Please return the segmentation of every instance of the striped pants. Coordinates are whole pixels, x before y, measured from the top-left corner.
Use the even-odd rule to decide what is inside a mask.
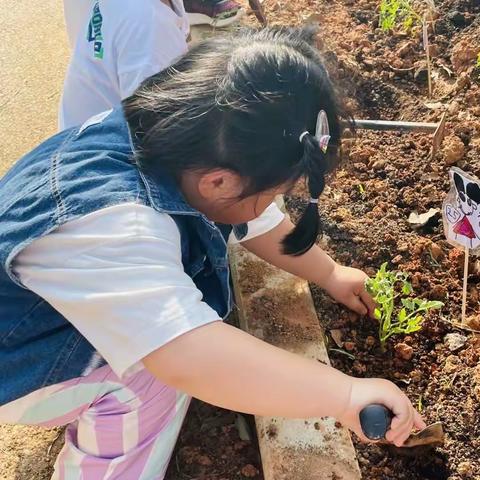
[[[68,425],[65,437],[65,444],[57,459],[52,479],[59,480],[160,480],[164,478],[173,449],[190,402],[190,397],[158,381],[144,369],[121,381],[107,365],[94,371],[90,375],[47,387],[0,407],[0,423],[35,425],[49,427]]]

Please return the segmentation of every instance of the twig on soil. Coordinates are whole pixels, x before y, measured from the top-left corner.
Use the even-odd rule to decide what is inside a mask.
[[[340,349],[332,348],[328,350],[330,351],[328,352],[333,352],[341,354],[345,356],[346,356],[352,360],[355,360],[356,357],[348,352],[345,351]]]
[[[255,15],[257,19],[261,24],[263,26],[267,26],[268,22],[263,6],[261,4],[260,0],[249,0],[249,5]]]
[[[430,48],[429,44],[428,31],[427,14],[425,13],[424,15],[422,29],[423,27],[423,39],[424,47],[426,54],[428,81],[428,98],[432,98],[432,72],[430,54]]]
[[[387,63],[387,65],[393,72],[400,73],[407,73],[412,71],[415,70],[415,67],[405,68],[397,68],[392,66],[391,64]]]
[[[465,326],[460,323],[449,320],[442,316],[438,317],[442,322],[447,323],[453,327],[462,330],[468,331],[472,333],[480,334],[480,330],[473,329],[469,327]]]
[[[61,430],[54,439],[49,446],[46,453],[47,458],[49,458],[52,450],[56,443],[63,434],[63,430]]]

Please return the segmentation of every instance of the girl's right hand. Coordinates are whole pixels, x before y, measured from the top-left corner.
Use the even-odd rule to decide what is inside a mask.
[[[391,382],[383,379],[368,379],[352,378],[352,384],[349,402],[345,413],[339,416],[338,419],[342,424],[354,432],[362,441],[371,442],[363,433],[361,428],[359,416],[361,410],[367,406],[373,404],[382,404],[393,412],[394,416],[391,423],[391,426],[386,435],[386,440],[394,444],[398,447],[402,445],[414,429],[423,430],[426,426],[421,416],[414,408],[407,396],[395,385]]]

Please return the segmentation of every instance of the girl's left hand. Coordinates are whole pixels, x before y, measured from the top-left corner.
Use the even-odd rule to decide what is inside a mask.
[[[329,295],[337,301],[343,304],[353,311],[361,315],[369,314],[374,319],[375,302],[365,289],[365,281],[369,278],[366,274],[360,270],[336,264],[330,276],[326,279],[325,284],[321,286]]]

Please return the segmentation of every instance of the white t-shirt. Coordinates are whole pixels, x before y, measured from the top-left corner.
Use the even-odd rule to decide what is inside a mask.
[[[61,130],[74,126],[80,125],[92,116],[116,106],[133,92],[143,80],[167,67],[187,51],[187,39],[189,32],[188,20],[181,0],[172,0],[175,11],[159,0],[64,0],[65,18],[69,40],[72,47],[72,56],[65,79],[59,114],[59,126]]]
[[[202,294],[196,287],[192,279],[184,272],[181,255],[180,233],[174,221],[169,215],[159,213],[149,207],[133,203],[129,203],[106,208],[67,223],[51,233],[33,242],[16,257],[13,264],[14,271],[24,286],[41,296],[74,325],[105,359],[118,376],[137,370],[140,362],[145,356],[186,332],[220,319],[218,314],[202,300]],[[248,224],[248,234],[242,241],[264,234],[279,224],[285,216],[273,203],[262,215]],[[237,242],[232,234],[230,241]]]

